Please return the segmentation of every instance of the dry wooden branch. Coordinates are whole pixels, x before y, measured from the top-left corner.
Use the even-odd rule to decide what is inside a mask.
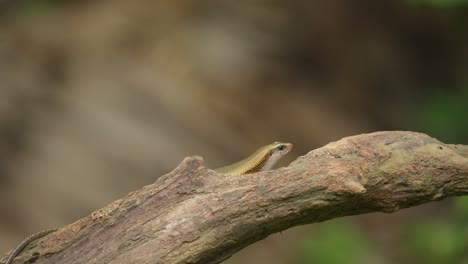
[[[228,258],[235,252],[269,235],[294,226],[318,222],[338,217],[379,211],[389,212],[448,197],[468,194],[468,145],[448,145],[421,133],[393,131],[360,135],[346,138],[309,152],[285,168],[235,177],[219,174],[204,167],[202,158],[197,157],[187,158],[172,172],[159,178],[154,184],[146,186],[111,204],[31,245],[21,256],[19,263],[36,257],[38,263],[218,263]]]

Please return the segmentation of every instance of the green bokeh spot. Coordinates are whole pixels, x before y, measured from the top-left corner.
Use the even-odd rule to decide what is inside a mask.
[[[445,143],[464,144],[468,144],[468,124],[467,120],[468,106],[468,94],[467,89],[457,94],[432,94],[421,106],[421,110],[419,114],[423,132],[424,132],[440,140]]]
[[[301,249],[299,251],[297,263],[304,264],[312,263],[316,264],[329,263],[342,263],[353,264],[368,263],[367,259],[375,252],[369,244],[365,236],[354,226],[343,221],[337,221],[333,220],[328,222],[318,224],[318,230],[305,239],[302,243]]]
[[[468,0],[408,0],[406,1],[410,4],[416,5],[425,4],[436,6],[447,6],[445,7],[457,6],[461,5],[468,4]]]
[[[412,225],[409,229],[406,249],[410,251],[409,253],[414,256],[418,256],[424,263],[457,263],[466,248],[467,239],[465,238],[466,232],[463,227],[454,223],[447,223],[446,221],[438,220],[432,220]]]
[[[456,214],[461,216],[464,217],[468,217],[468,196],[463,196],[465,197],[458,197],[454,199],[455,201],[455,208]]]
[[[25,0],[21,1],[18,1],[16,7],[16,11],[18,11],[24,14],[29,15],[29,14],[42,13],[46,11],[48,11],[62,4],[67,1],[53,0]]]

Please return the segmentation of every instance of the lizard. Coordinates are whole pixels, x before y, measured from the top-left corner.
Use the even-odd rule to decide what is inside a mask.
[[[272,144],[267,145],[260,148],[248,157],[240,161],[230,165],[216,169],[215,168],[215,172],[227,174],[236,175],[248,174],[271,169],[275,165],[277,161],[285,155],[292,149],[293,145],[290,143],[277,142],[273,142]]]
[[[276,163],[280,159],[290,151],[293,146],[291,143],[273,142],[273,143],[260,148],[247,158],[233,164],[223,167],[215,169],[216,172],[236,176],[245,174],[249,174],[261,171],[270,170]],[[14,248],[7,258],[5,264],[12,264],[14,259],[32,242],[60,229],[60,227],[56,227],[47,229],[34,233],[23,240]]]
[[[30,243],[47,235],[60,229],[60,227],[52,227],[54,228],[47,229],[34,233],[23,240],[15,247],[9,255],[4,264],[12,264],[15,257],[21,253]]]

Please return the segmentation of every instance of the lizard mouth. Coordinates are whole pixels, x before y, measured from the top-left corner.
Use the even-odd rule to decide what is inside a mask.
[[[285,143],[284,145],[285,147],[283,151],[281,151],[285,154],[292,150],[293,146],[293,144],[289,143]]]

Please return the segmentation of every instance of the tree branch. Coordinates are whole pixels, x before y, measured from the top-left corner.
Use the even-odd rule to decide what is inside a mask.
[[[446,144],[421,133],[393,131],[360,135],[346,138],[312,151],[301,157],[285,168],[235,177],[219,174],[203,166],[203,160],[198,157],[187,158],[173,171],[159,178],[154,184],[146,186],[111,204],[31,245],[21,256],[21,262],[36,257],[38,263],[218,263],[228,258],[237,251],[274,233],[299,225],[314,223],[343,216],[376,212],[392,212],[405,208],[448,197],[468,194],[468,146]]]

